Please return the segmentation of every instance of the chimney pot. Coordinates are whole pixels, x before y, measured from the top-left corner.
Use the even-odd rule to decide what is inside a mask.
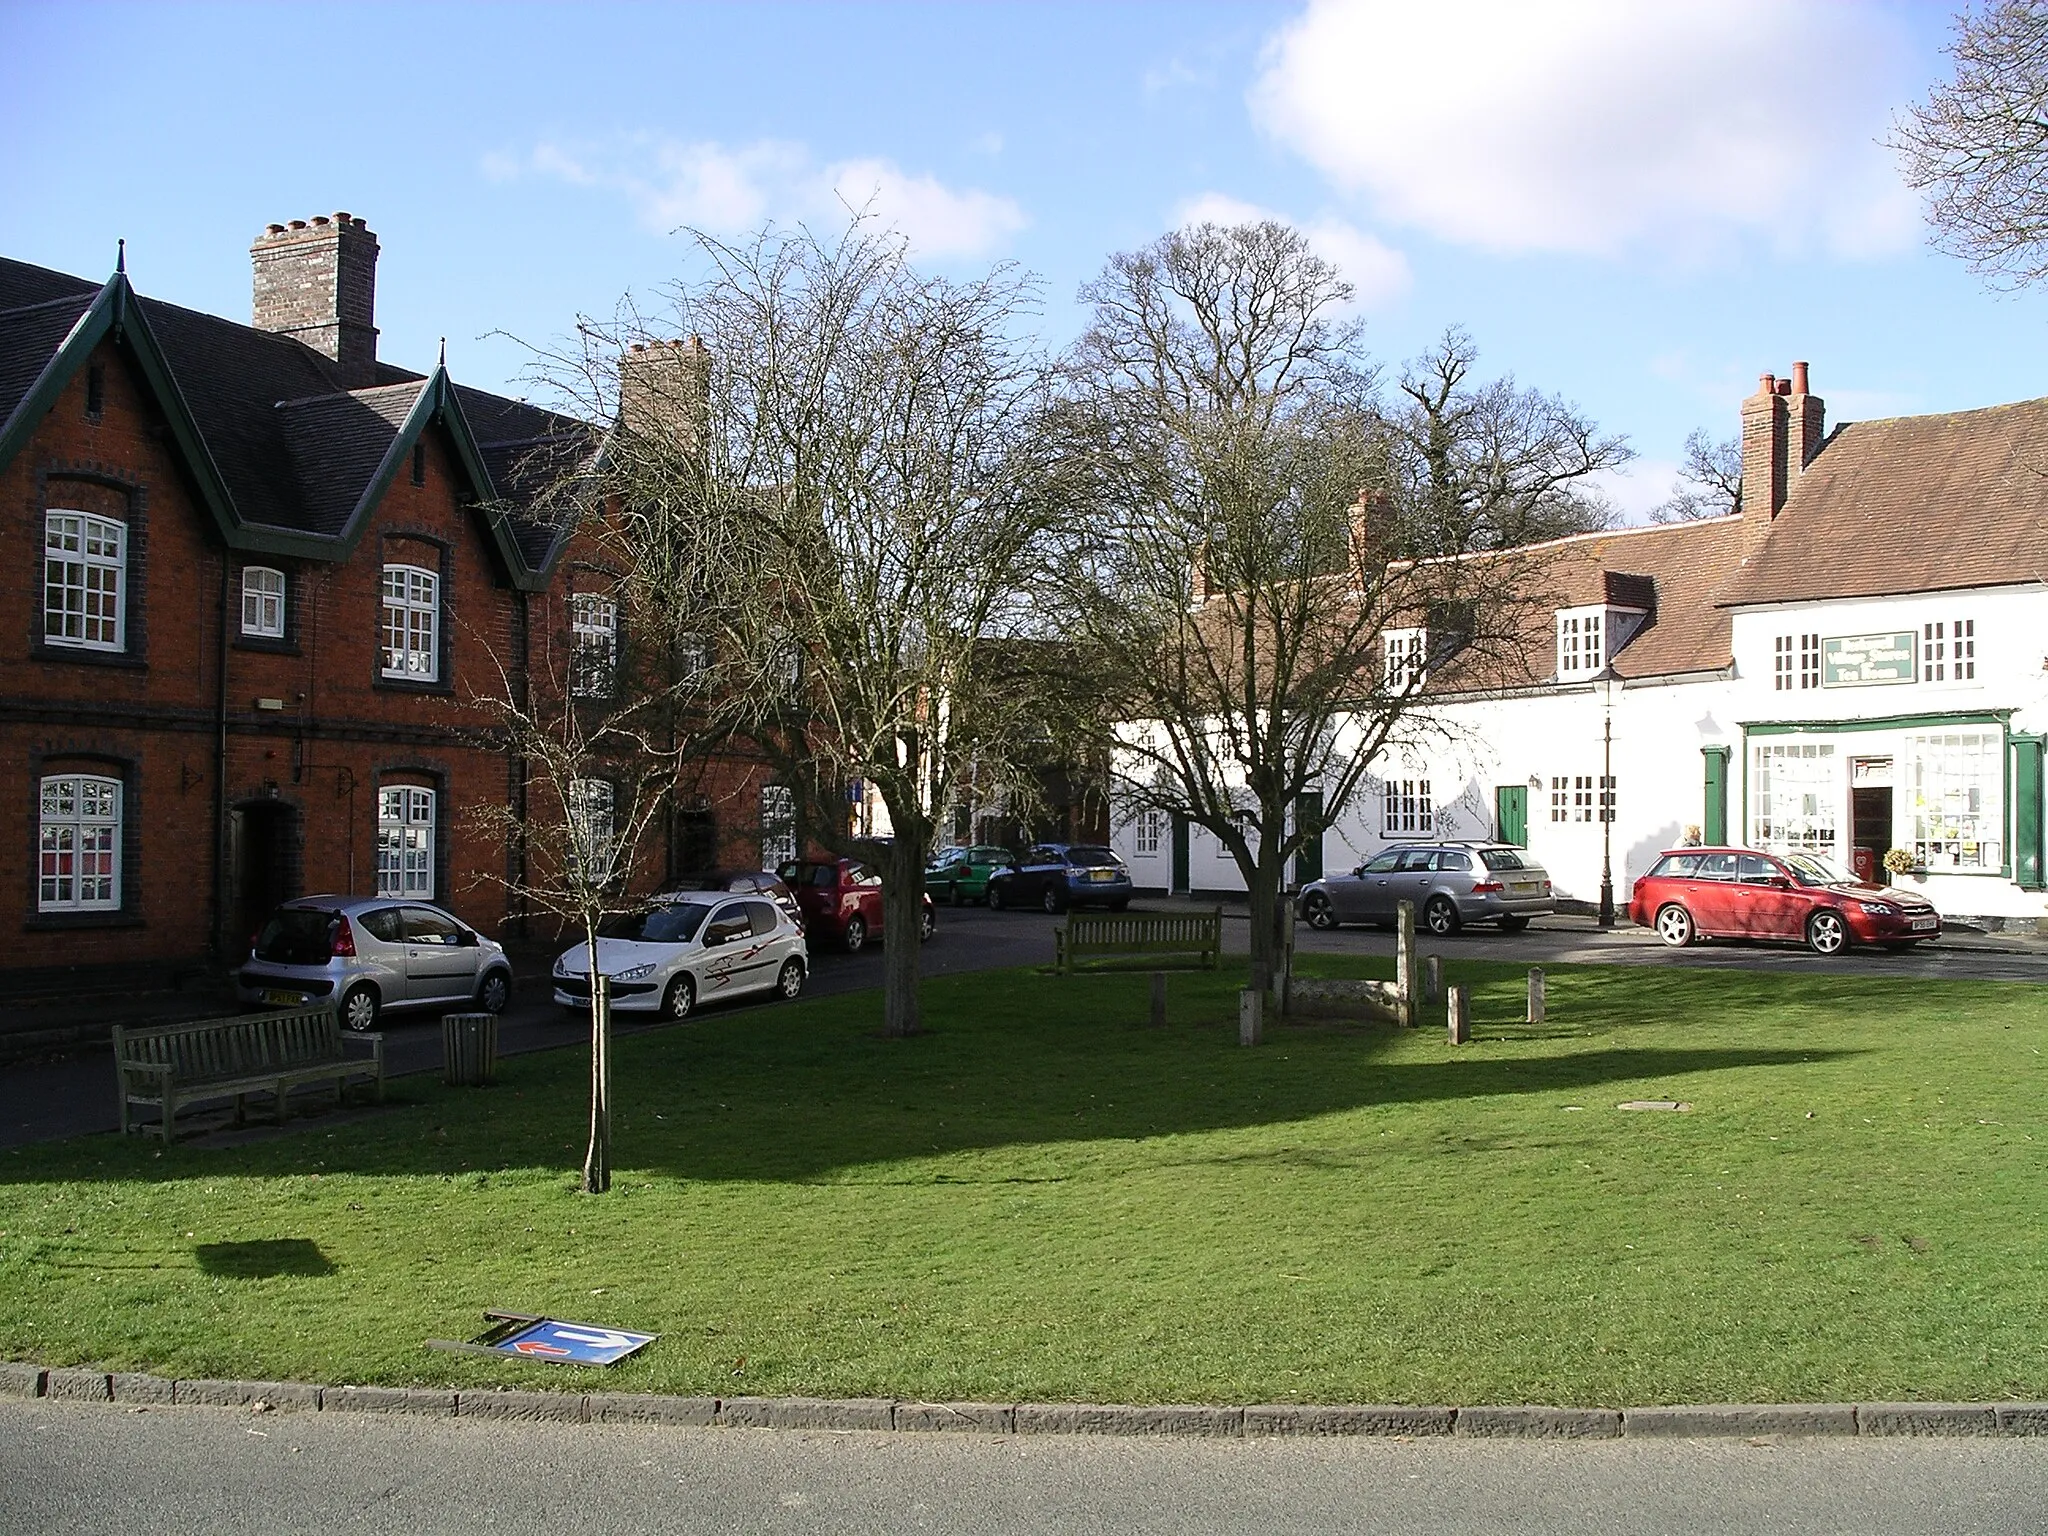
[[[340,225],[347,225],[351,223],[352,219],[352,215],[345,211],[337,211],[333,216],[335,222]]]
[[[1791,382],[1788,378],[1777,381],[1776,393],[1781,396],[1788,396],[1791,392]]]
[[[1793,366],[1791,394],[1802,395],[1809,393],[1809,370],[1808,363],[1804,361],[1795,361]]]
[[[286,230],[286,226],[281,223],[270,223],[266,225],[266,234],[274,236],[283,234]]]
[[[1772,373],[1766,372],[1760,375],[1758,395],[1771,395],[1776,393],[1776,382],[1775,377]]]
[[[290,228],[293,230],[302,230],[308,227],[307,221],[299,219],[290,220]]]
[[[311,222],[317,227],[325,227],[332,223],[327,215],[316,215]]]

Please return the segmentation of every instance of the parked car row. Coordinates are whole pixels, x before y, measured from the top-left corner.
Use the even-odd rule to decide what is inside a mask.
[[[1031,846],[1020,854],[998,847],[981,845],[943,850],[927,866],[925,880],[927,895],[942,895],[954,905],[984,901],[991,909],[1034,907],[1050,913],[1096,904],[1118,912],[1128,907],[1134,888],[1128,868],[1112,849],[1101,845],[1046,843]]]

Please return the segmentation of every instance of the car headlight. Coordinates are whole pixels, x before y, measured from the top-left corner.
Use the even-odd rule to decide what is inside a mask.
[[[1864,912],[1876,915],[1896,915],[1899,909],[1893,904],[1883,901],[1863,901],[1859,903]]]
[[[572,974],[567,963],[567,955],[559,956],[554,964],[553,971],[553,976],[566,978]]]
[[[630,981],[641,980],[652,974],[656,967],[654,963],[644,963],[623,970],[615,974],[612,979],[618,981]]]

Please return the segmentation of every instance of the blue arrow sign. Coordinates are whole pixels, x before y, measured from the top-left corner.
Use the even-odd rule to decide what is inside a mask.
[[[588,1324],[542,1318],[503,1339],[492,1342],[488,1348],[519,1357],[588,1365],[609,1365],[637,1351],[659,1336]]]

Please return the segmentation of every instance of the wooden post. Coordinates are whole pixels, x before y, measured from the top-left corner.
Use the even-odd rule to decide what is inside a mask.
[[[1164,1028],[1167,1024],[1167,975],[1163,972],[1152,972],[1150,978],[1150,1022],[1154,1028]]]
[[[1279,920],[1282,930],[1282,949],[1283,965],[1277,1000],[1280,1016],[1285,1017],[1291,1013],[1291,989],[1294,971],[1296,946],[1297,916],[1294,902],[1282,891],[1279,906]]]
[[[1254,1046],[1261,1042],[1263,1030],[1263,1013],[1264,993],[1256,987],[1249,987],[1240,992],[1239,1038],[1241,1046]]]
[[[1448,991],[1447,1023],[1449,1043],[1455,1046],[1467,1043],[1470,1037],[1469,990],[1465,984],[1453,984]]]
[[[1442,997],[1443,979],[1443,956],[1432,954],[1425,958],[1425,1001],[1436,1002]]]
[[[1540,1024],[1546,1020],[1546,981],[1544,969],[1540,968],[1530,968],[1528,975],[1527,1023]]]
[[[1415,905],[1408,900],[1397,903],[1397,982],[1399,1022],[1401,1027],[1414,1027],[1418,1021],[1415,937]]]

